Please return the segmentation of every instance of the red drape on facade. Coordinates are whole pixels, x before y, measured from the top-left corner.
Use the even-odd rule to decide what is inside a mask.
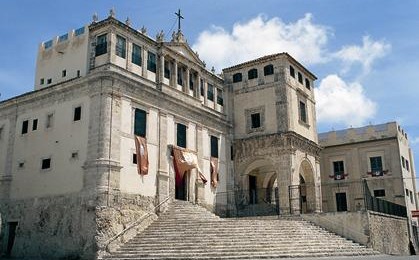
[[[145,138],[139,136],[135,136],[136,155],[137,159],[137,170],[139,175],[147,175],[148,173],[149,162],[148,160],[147,141]]]
[[[174,167],[176,175],[176,184],[179,184],[178,185],[182,183],[183,177],[186,171],[196,168],[199,176],[204,183],[204,185],[207,181],[206,179],[200,170],[198,165],[198,161],[197,157],[196,152],[191,150],[179,147],[174,146],[173,149],[174,163]]]

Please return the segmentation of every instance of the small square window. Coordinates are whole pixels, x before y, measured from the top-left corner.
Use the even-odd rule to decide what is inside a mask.
[[[77,70],[77,77],[80,77],[80,70]]]
[[[38,123],[38,119],[34,119],[32,123],[32,131],[38,130],[37,129]]]
[[[74,116],[73,121],[77,121],[81,120],[81,106],[77,107],[74,109]]]
[[[66,70],[62,70],[62,77],[66,77]]]
[[[51,168],[51,158],[47,158],[42,160],[41,169],[47,169]]]
[[[385,197],[385,190],[383,189],[379,189],[381,190],[374,190],[374,197]]]
[[[51,84],[52,83],[52,79],[50,78],[48,79],[47,80],[47,84]]]
[[[40,85],[43,85],[45,82],[44,78],[41,78],[40,81]]]
[[[133,164],[137,164],[137,154],[135,153],[133,153],[132,158],[132,162]]]
[[[18,166],[20,169],[24,168],[25,163],[24,162],[20,162],[19,161]]]
[[[256,114],[251,114],[251,128],[259,128],[261,126],[260,113],[254,113]]]
[[[71,155],[71,159],[78,159],[78,152],[76,151],[74,152],[72,152]]]
[[[29,120],[24,120],[26,121],[23,121],[22,125],[22,129],[21,133],[24,134],[28,133]]]

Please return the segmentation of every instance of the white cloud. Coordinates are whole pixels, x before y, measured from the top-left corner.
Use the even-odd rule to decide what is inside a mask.
[[[352,45],[344,46],[337,52],[333,56],[343,61],[344,63],[344,68],[343,73],[349,70],[352,65],[359,64],[362,66],[363,72],[365,74],[370,73],[371,67],[375,60],[384,56],[391,50],[391,45],[383,40],[378,41],[374,41],[368,36],[363,36],[362,46]]]
[[[415,138],[411,139],[410,143],[413,145],[415,145],[419,144],[419,137],[413,137]]]
[[[327,57],[325,48],[331,31],[328,27],[313,23],[311,14],[306,14],[305,16],[294,23],[285,23],[278,18],[267,19],[264,15],[260,15],[244,23],[238,23],[234,24],[232,31],[228,32],[223,28],[214,26],[209,30],[202,32],[199,36],[196,42],[192,47],[198,52],[201,58],[206,61],[208,65],[215,66],[217,70],[265,55],[276,53],[285,52],[289,53],[298,60],[306,64],[320,63],[325,62]]]
[[[319,87],[315,89],[317,112],[317,118],[320,123],[335,123],[344,124],[347,126],[360,126],[365,123],[367,119],[371,118],[375,115],[376,109],[376,104],[365,96],[362,85],[356,82],[348,84],[342,80],[338,75],[329,75],[322,80]]]

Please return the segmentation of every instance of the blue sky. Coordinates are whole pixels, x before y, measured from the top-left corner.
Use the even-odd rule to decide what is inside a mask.
[[[362,125],[398,121],[407,132],[419,164],[419,126],[417,100],[418,95],[419,69],[419,1],[409,0],[402,1],[394,0],[381,1],[375,0],[277,0],[251,1],[243,0],[223,1],[163,0],[125,1],[90,0],[58,1],[7,0],[1,2],[0,31],[2,38],[0,45],[0,101],[33,90],[36,55],[39,43],[91,22],[92,14],[96,12],[101,20],[107,16],[110,8],[115,7],[117,18],[123,21],[129,16],[135,28],[147,27],[149,35],[154,36],[162,29],[168,36],[175,21],[174,13],[179,7],[184,14],[183,31],[190,45],[199,52],[201,58],[218,71],[237,62],[275,52],[288,52],[300,61],[317,76],[316,92],[320,132]]]

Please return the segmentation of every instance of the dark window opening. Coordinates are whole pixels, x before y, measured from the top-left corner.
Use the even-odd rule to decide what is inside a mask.
[[[406,159],[405,163],[406,161],[406,170],[409,171],[410,171],[409,161]]]
[[[298,74],[298,82],[302,84],[303,84],[303,78],[301,73],[299,71]]]
[[[141,56],[141,47],[133,43],[132,46],[132,58],[131,56],[132,63],[137,64],[135,65],[141,66],[142,61]]]
[[[135,109],[134,122],[134,135],[140,136],[142,137],[146,137],[146,111],[139,109]]]
[[[156,73],[156,54],[152,53],[153,52],[148,52],[147,67],[148,70],[152,72]]]
[[[217,89],[217,104],[223,106],[223,93],[221,89]]]
[[[21,133],[24,134],[28,133],[28,130],[29,122],[30,121],[27,120],[23,121],[22,125],[22,129]]]
[[[214,89],[213,85],[212,85],[208,83],[207,86],[207,99],[211,101],[214,101]]]
[[[34,119],[32,123],[32,131],[38,130],[37,129],[38,123],[38,119]]]
[[[248,78],[249,80],[254,79],[258,77],[258,73],[257,69],[254,68],[254,69],[249,70],[248,73]]]
[[[380,189],[378,190],[374,190],[374,197],[383,197],[387,196],[385,195],[385,191],[384,189]]]
[[[81,106],[77,107],[74,109],[74,116],[73,121],[77,121],[81,120],[81,111],[82,113],[81,108]]]
[[[242,81],[242,73],[235,73],[233,76],[233,83],[240,82]]]
[[[183,69],[182,67],[178,67],[177,74],[177,84],[183,86]]]
[[[336,180],[341,180],[345,178],[344,173],[344,162],[342,161],[335,161],[333,162],[334,178]]]
[[[274,74],[274,68],[272,64],[265,66],[264,69],[264,76],[266,76]]]
[[[178,123],[177,126],[177,146],[181,147],[186,148],[186,126],[182,124]]]
[[[194,76],[191,72],[189,75],[189,89],[192,90],[194,89]]]
[[[290,68],[290,74],[294,79],[295,77],[295,71],[293,67],[291,65]]]
[[[48,79],[47,80],[47,84],[51,84],[52,83],[52,79],[50,78]]]
[[[230,158],[233,162],[234,158],[234,149],[232,145],[230,147]]]
[[[53,114],[48,114],[46,120],[46,128],[48,128],[52,127],[53,119]]]
[[[218,138],[214,136],[212,136],[210,137],[211,153],[211,157],[218,158]]]
[[[18,224],[18,222],[8,222],[8,234],[7,245],[5,255],[6,257],[10,257],[12,252],[13,247],[16,235],[16,231]]]
[[[77,70],[77,77],[80,77],[80,70]]]
[[[200,81],[200,95],[203,96],[204,96],[205,92],[204,87],[204,82],[202,78]]]
[[[62,70],[62,77],[66,77],[66,70]]]
[[[300,101],[299,104],[300,117],[300,121],[301,121],[305,123],[307,123],[306,105],[304,102]]]
[[[342,192],[344,193],[336,193],[336,202],[337,210],[338,212],[347,211],[347,202],[346,193]]]
[[[107,35],[105,34],[98,36],[96,42],[95,52],[95,56],[99,56],[107,53]]]
[[[170,63],[167,61],[165,61],[164,64],[164,77],[168,79],[172,78],[171,77],[170,74],[171,76]]]
[[[251,128],[257,128],[261,127],[260,113],[254,113],[256,114],[251,114]]]
[[[383,176],[383,173],[382,160],[381,156],[377,156],[379,157],[370,157],[371,171],[373,176]]]
[[[43,85],[45,80],[43,79],[45,78],[41,78],[40,81],[40,85]]]
[[[305,87],[310,90],[311,89],[310,82],[306,77],[305,82]]]
[[[51,158],[45,158],[47,159],[43,159],[42,162],[41,169],[47,169],[51,168]]]

